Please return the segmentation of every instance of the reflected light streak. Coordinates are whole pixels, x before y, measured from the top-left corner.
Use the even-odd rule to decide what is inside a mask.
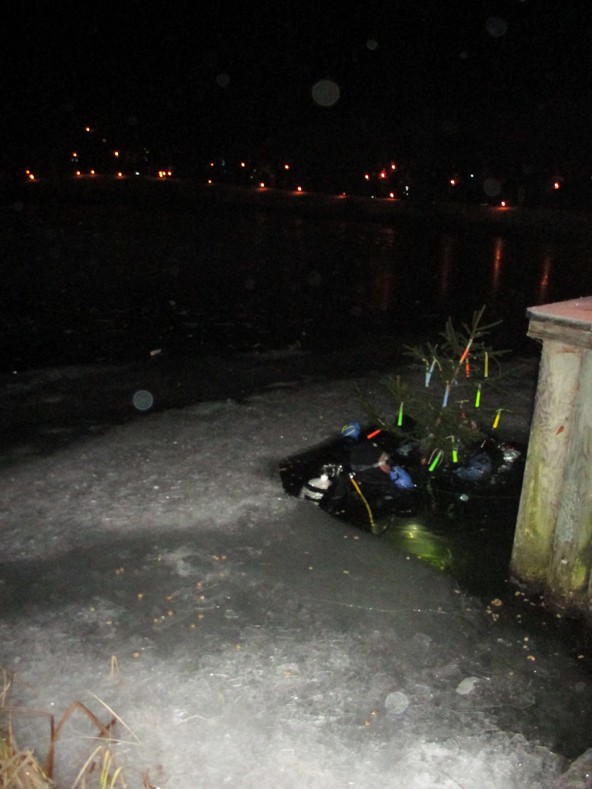
[[[450,282],[450,275],[452,266],[452,262],[454,258],[454,239],[447,235],[444,239],[440,269],[439,286],[439,294],[441,302],[446,304],[448,299]]]
[[[372,307],[382,313],[387,313],[391,308],[393,303],[395,276],[391,267],[387,268],[380,267],[376,272],[372,280],[370,292],[370,298]]]
[[[395,292],[395,260],[388,264],[376,260],[371,263],[371,270],[367,290],[367,305],[381,314],[387,313],[392,309]],[[380,246],[383,251],[394,249],[396,232],[390,227],[384,227],[380,234]]]
[[[540,279],[538,280],[537,299],[537,304],[545,304],[548,300],[548,295],[551,271],[553,264],[553,257],[550,251],[547,251],[544,257]]]
[[[500,279],[503,261],[504,241],[502,237],[497,237],[495,241],[493,265],[492,267],[491,288],[491,292],[492,298],[496,296],[499,289]]]

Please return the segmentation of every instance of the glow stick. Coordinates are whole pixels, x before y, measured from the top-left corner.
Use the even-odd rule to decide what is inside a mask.
[[[458,452],[456,447],[454,446],[453,445],[452,452],[452,459],[454,464],[458,463]]]
[[[465,366],[465,373],[467,378],[471,377],[470,376],[470,365],[469,358],[467,358]]]
[[[475,399],[475,408],[479,408],[480,406],[481,392],[481,384],[478,384],[478,386]]]
[[[399,409],[397,422],[397,426],[401,428],[403,421],[403,402],[401,402]]]
[[[460,359],[460,365],[464,362],[468,355],[472,344],[473,339],[471,338],[468,343]]]
[[[447,382],[445,391],[442,404],[442,408],[443,408],[447,407],[448,403],[449,393],[450,387],[449,382]]]
[[[381,429],[377,429],[367,434],[367,439],[371,439],[383,431]]]
[[[489,361],[488,352],[485,352],[484,365],[484,378],[488,378],[489,368]]]
[[[429,472],[433,472],[439,463],[441,459],[443,454],[442,450],[438,450],[430,464],[428,468]]]
[[[425,387],[429,386],[430,382],[436,362],[436,359],[433,359],[433,360],[428,370],[427,365],[427,361],[426,364]]]
[[[502,409],[498,409],[495,416],[492,427],[493,429],[497,429],[499,424]]]

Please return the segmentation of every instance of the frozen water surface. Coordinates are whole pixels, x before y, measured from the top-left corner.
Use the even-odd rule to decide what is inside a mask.
[[[237,400],[218,400],[144,414],[42,453],[22,451],[4,454],[0,481],[1,577],[0,662],[15,673],[12,696],[16,740],[45,756],[49,721],[35,710],[60,716],[78,699],[104,720],[111,718],[102,701],[120,717],[116,753],[130,787],[152,786],[186,789],[201,787],[386,787],[468,789],[559,786],[569,762],[591,746],[592,681],[581,660],[549,630],[532,629],[505,609],[469,595],[449,576],[283,492],[278,473],[280,459],[329,439],[352,415],[352,382],[337,381],[278,387]],[[57,785],[69,786],[94,743],[86,738],[96,734],[86,717],[75,711],[60,734],[56,758]]]

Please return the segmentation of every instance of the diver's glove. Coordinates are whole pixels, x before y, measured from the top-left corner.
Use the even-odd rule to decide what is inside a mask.
[[[414,489],[414,484],[410,476],[406,470],[399,466],[393,466],[389,473],[389,476],[395,486],[401,489]]]

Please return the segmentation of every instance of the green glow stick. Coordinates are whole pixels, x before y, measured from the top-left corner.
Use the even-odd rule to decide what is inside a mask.
[[[441,459],[443,454],[442,450],[438,450],[438,451],[430,464],[428,468],[429,472],[433,472],[439,463]]]

